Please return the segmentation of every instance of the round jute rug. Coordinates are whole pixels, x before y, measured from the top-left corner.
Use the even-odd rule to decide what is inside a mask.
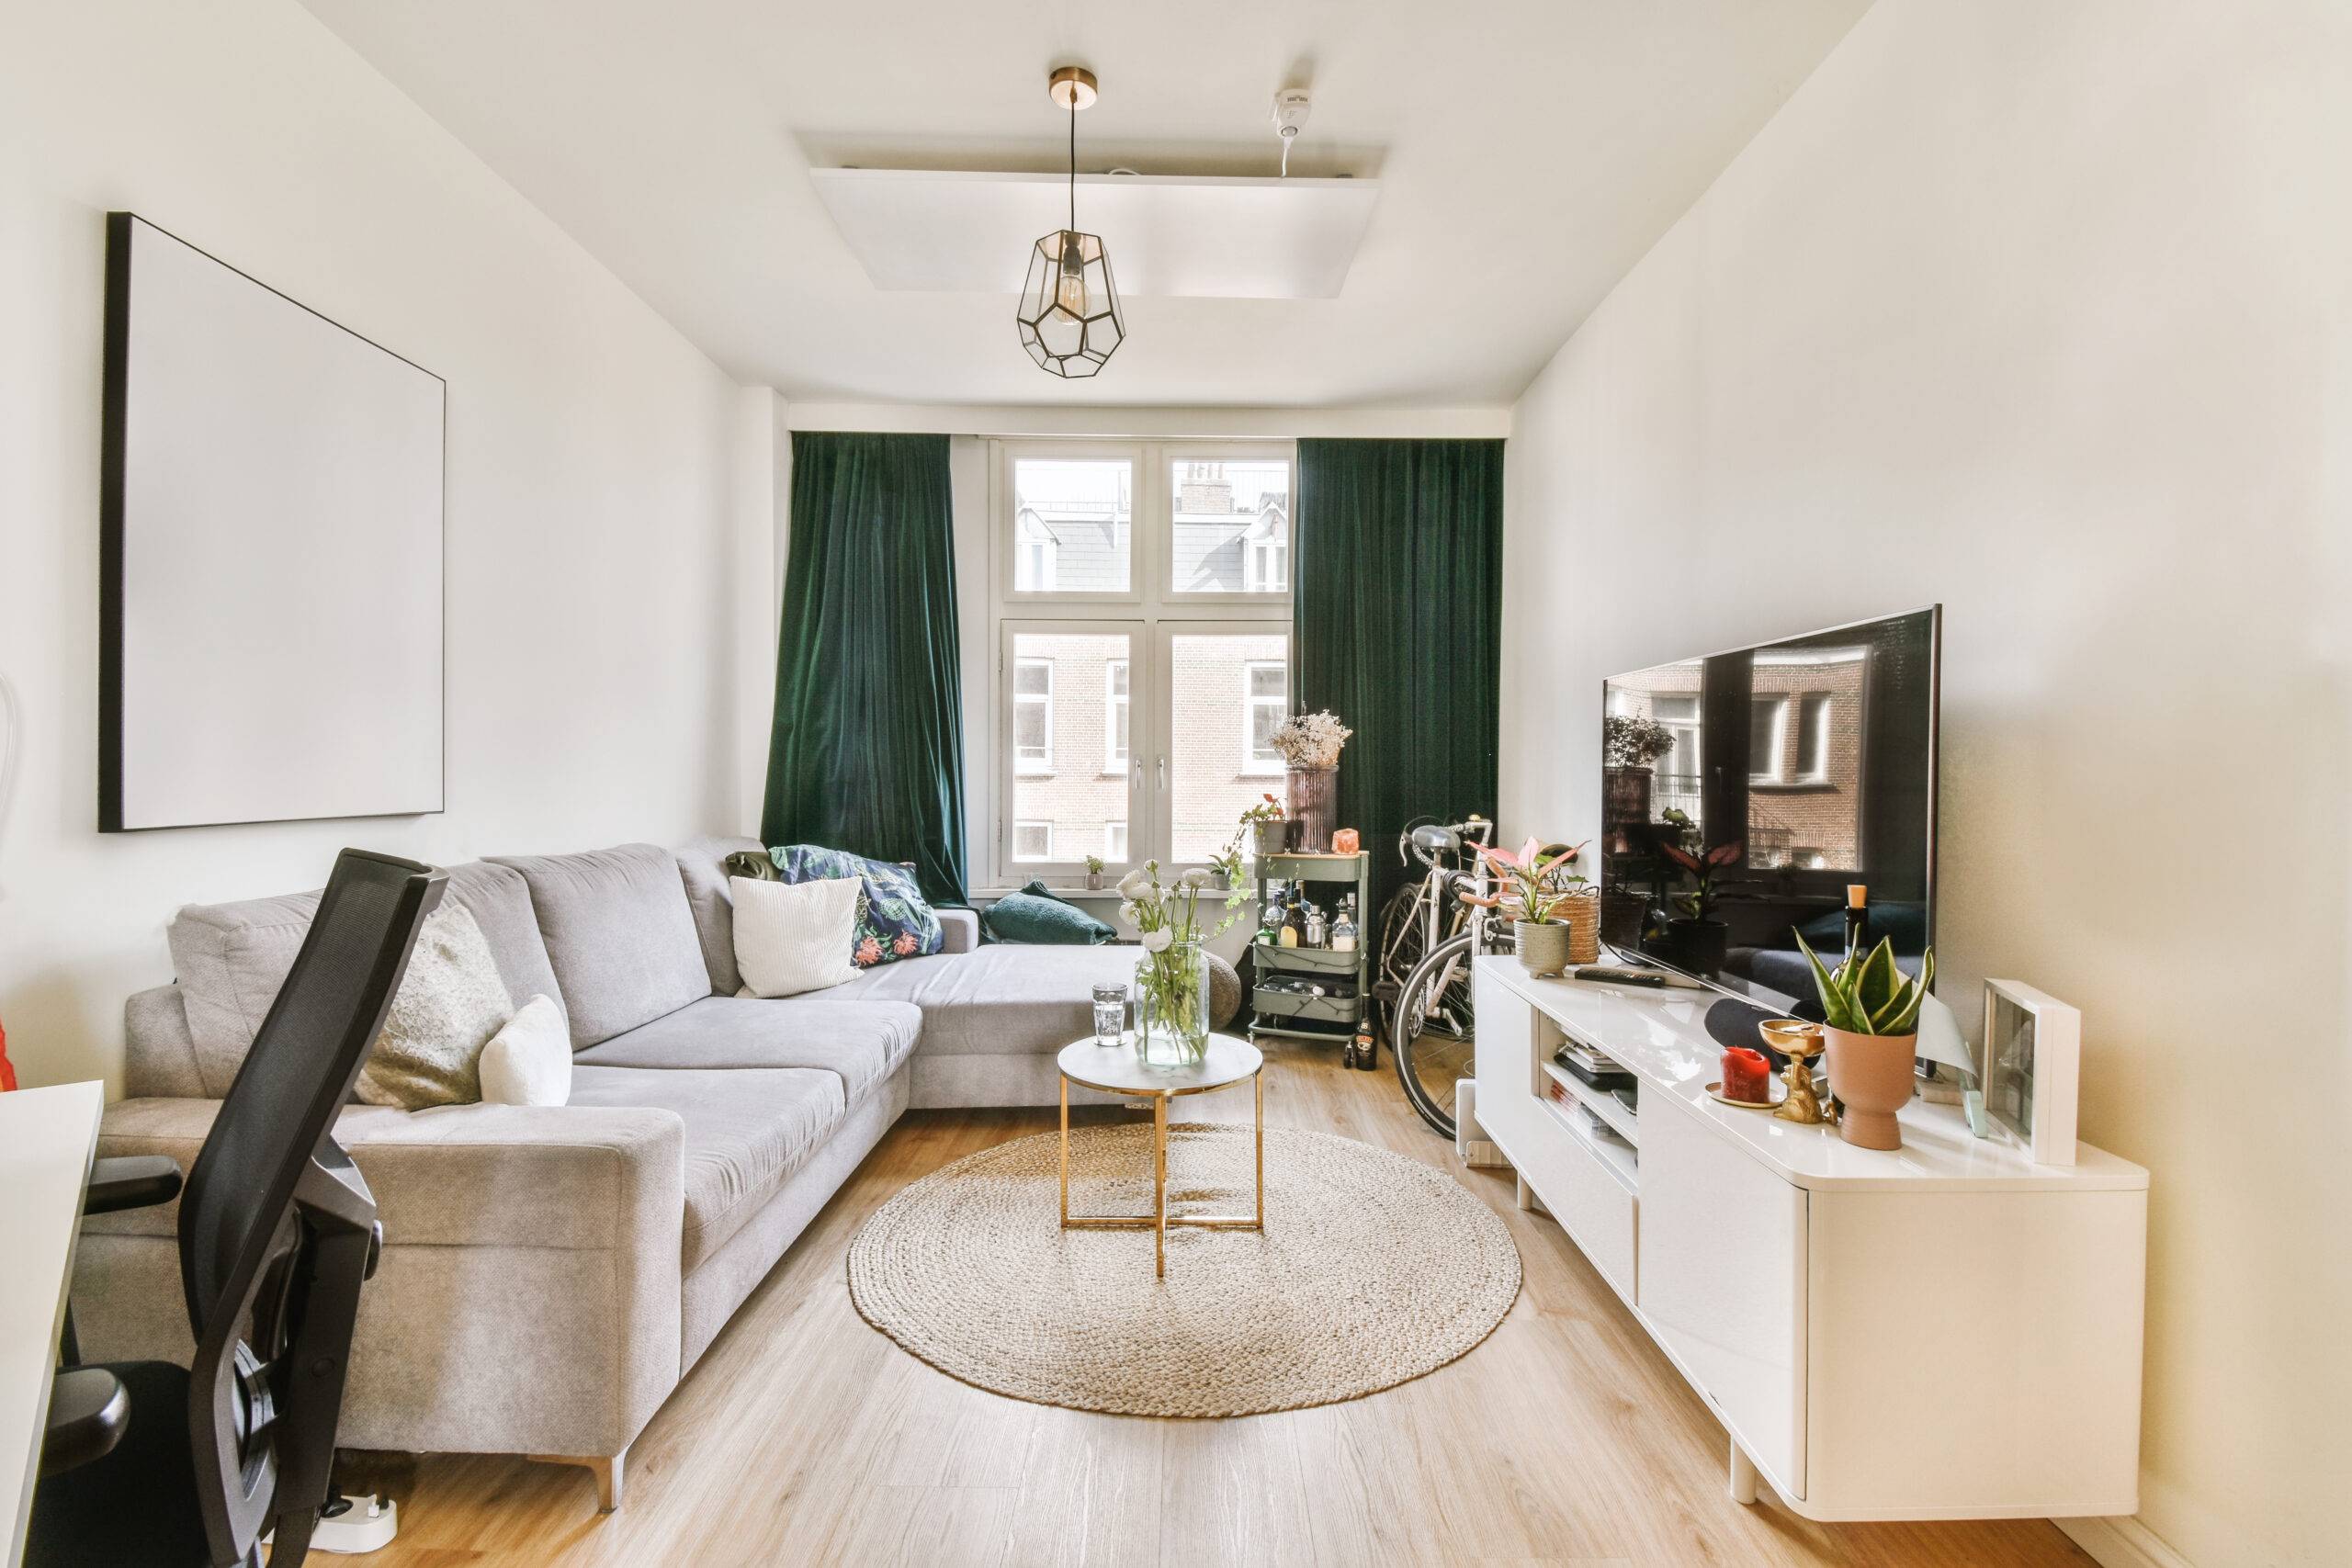
[[[1360,1397],[1434,1371],[1476,1348],[1506,1314],[1521,1285],[1521,1261],[1503,1222],[1444,1172],[1351,1139],[1300,1130],[1266,1131],[1266,1231],[1170,1230],[1165,1280],[1155,1278],[1151,1231],[1061,1229],[1058,1134],[1028,1136],[962,1159],[915,1182],[877,1209],[851,1244],[849,1286],[861,1316],[923,1361],[968,1383],[1023,1400],[1106,1413],[1186,1417],[1228,1416],[1295,1408]],[[1182,1123],[1170,1129],[1170,1213],[1234,1214],[1250,1212],[1252,1143],[1248,1126]],[[1136,1125],[1072,1130],[1072,1213],[1144,1214],[1151,1210],[1150,1130]]]

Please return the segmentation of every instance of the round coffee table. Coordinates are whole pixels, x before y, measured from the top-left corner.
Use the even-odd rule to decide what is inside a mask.
[[[1156,1275],[1165,1277],[1165,1235],[1170,1226],[1262,1231],[1264,1227],[1262,1054],[1252,1044],[1236,1037],[1212,1033],[1201,1062],[1180,1067],[1146,1066],[1129,1040],[1105,1047],[1091,1037],[1065,1047],[1059,1054],[1061,1224],[1065,1228],[1154,1229]],[[1169,1216],[1167,1211],[1169,1105],[1175,1097],[1207,1093],[1249,1080],[1254,1088],[1256,1211],[1250,1216]],[[1069,1204],[1069,1089],[1072,1084],[1120,1096],[1149,1098],[1153,1106],[1154,1213],[1144,1216],[1072,1215]]]

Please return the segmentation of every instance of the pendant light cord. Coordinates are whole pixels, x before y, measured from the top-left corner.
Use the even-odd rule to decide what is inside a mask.
[[[1076,93],[1073,89],[1069,106],[1069,229],[1075,233],[1075,124],[1077,109]]]

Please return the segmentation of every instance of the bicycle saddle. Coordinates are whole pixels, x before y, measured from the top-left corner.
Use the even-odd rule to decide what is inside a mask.
[[[1459,853],[1462,843],[1461,835],[1451,828],[1432,824],[1415,828],[1410,834],[1414,849],[1425,857]]]

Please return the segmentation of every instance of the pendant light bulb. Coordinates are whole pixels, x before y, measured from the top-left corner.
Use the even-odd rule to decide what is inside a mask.
[[[1057,293],[1057,303],[1072,316],[1082,321],[1090,314],[1082,251],[1080,236],[1075,231],[1064,231]]]

